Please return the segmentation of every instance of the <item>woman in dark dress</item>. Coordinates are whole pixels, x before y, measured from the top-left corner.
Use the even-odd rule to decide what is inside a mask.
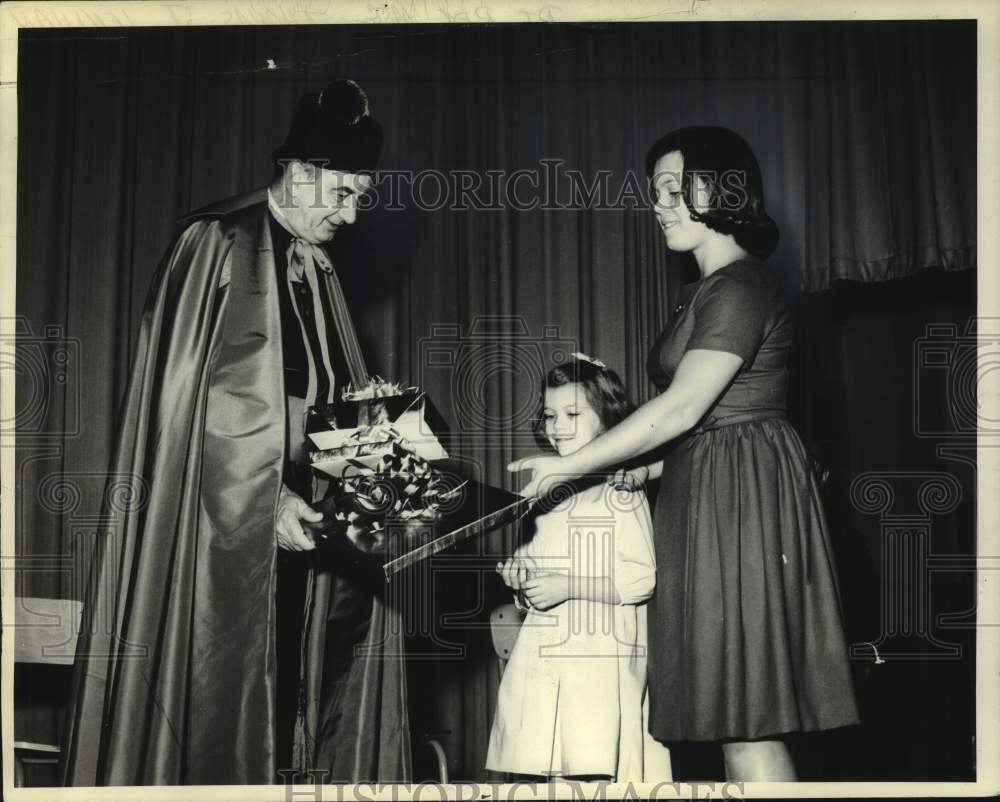
[[[779,233],[764,209],[762,183],[756,159],[744,139],[724,128],[680,129],[658,140],[646,158],[656,216],[670,250],[692,252],[702,279],[686,288],[676,312],[649,354],[649,375],[662,392],[617,426],[568,457],[531,457],[511,464],[511,470],[531,469],[533,478],[521,494],[540,497],[565,480],[597,472],[655,450],[662,460],[650,469],[661,481],[654,519],[658,587],[649,612],[650,731],[661,741],[721,741],[729,780],[795,780],[795,771],[781,735],[846,726],[857,722],[829,536],[817,488],[801,440],[785,418],[788,355],[793,327],[775,278],[759,260],[773,252]]]

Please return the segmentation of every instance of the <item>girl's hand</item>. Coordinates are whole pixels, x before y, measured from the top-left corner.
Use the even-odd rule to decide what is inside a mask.
[[[508,471],[514,473],[529,469],[532,473],[529,482],[520,492],[521,496],[527,498],[539,498],[545,496],[561,483],[570,481],[578,478],[580,474],[572,469],[570,461],[566,458],[554,456],[536,456],[519,459],[511,463],[507,467]]]
[[[531,571],[537,570],[534,561],[529,558],[516,556],[512,556],[503,563],[497,563],[496,570],[506,585],[515,591],[522,590],[523,584],[527,581]]]
[[[570,598],[570,578],[568,574],[557,572],[542,574],[535,574],[522,586],[521,590],[526,600],[535,608],[542,611],[550,609],[564,602]]]

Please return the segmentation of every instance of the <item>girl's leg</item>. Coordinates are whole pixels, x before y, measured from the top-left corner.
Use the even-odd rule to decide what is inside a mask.
[[[727,781],[752,781],[791,782],[797,779],[795,770],[789,751],[783,742],[775,740],[768,741],[732,742],[723,744],[723,748]]]

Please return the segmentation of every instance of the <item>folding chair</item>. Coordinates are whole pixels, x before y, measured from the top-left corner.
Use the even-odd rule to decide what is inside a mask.
[[[494,608],[490,616],[490,627],[493,646],[497,657],[499,673],[501,677],[516,641],[520,627],[527,613],[522,612],[512,603],[505,603]]]
[[[71,667],[74,661],[82,611],[82,602],[75,600],[32,597],[18,597],[15,601],[15,663]],[[25,782],[25,767],[29,764],[55,764],[59,762],[60,745],[23,740],[17,740],[15,733],[14,748],[14,783],[16,787],[23,787]]]

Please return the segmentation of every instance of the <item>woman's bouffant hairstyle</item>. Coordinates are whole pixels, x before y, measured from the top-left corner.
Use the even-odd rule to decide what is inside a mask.
[[[748,143],[735,132],[722,127],[698,126],[678,129],[663,136],[651,147],[646,158],[646,175],[652,182],[655,164],[662,156],[675,151],[683,156],[682,195],[692,218],[723,234],[731,234],[737,243],[749,253],[759,258],[765,258],[774,252],[779,236],[777,226],[765,211],[763,187],[759,165]],[[696,213],[694,199],[696,188],[695,175],[704,180],[707,190],[707,211]]]
[[[570,384],[581,384],[588,402],[598,415],[604,430],[608,430],[622,421],[636,408],[629,399],[622,381],[616,372],[595,362],[571,356],[567,361],[551,369],[547,374],[540,392],[538,413],[533,424],[533,431],[536,442],[544,451],[554,451],[544,432],[544,390]]]

